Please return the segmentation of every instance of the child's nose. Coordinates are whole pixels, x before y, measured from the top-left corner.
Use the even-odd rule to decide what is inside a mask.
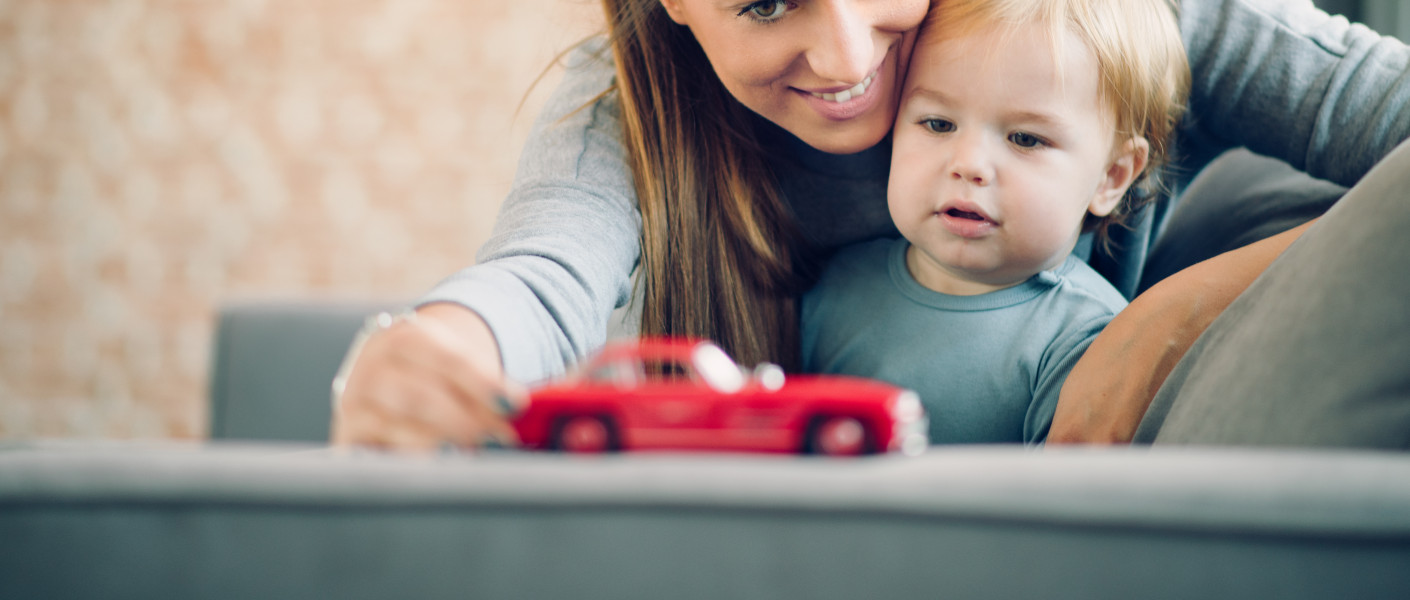
[[[987,185],[988,179],[985,175],[974,170],[958,169],[952,173],[952,177],[958,180],[966,181],[975,185]]]
[[[985,186],[992,182],[993,176],[993,170],[992,163],[988,159],[981,140],[973,139],[974,136],[958,136],[956,151],[951,166],[950,178],[979,186]]]

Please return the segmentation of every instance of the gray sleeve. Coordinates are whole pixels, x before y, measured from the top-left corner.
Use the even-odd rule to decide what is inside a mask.
[[[578,357],[604,343],[610,311],[627,302],[631,289],[631,272],[638,259],[640,222],[631,173],[621,139],[618,105],[614,97],[599,96],[611,85],[615,70],[600,38],[575,51],[569,58],[565,78],[536,121],[525,146],[511,192],[503,203],[492,236],[478,252],[477,264],[447,278],[419,300],[419,304],[450,302],[468,307],[487,321],[499,345],[507,376],[520,382],[534,382],[559,374]]]
[[[1096,337],[1113,318],[1114,314],[1104,314],[1088,320],[1065,327],[1063,335],[1048,346],[1036,380],[1030,405],[1024,421],[1023,439],[1025,444],[1043,443],[1049,433],[1062,388],[1072,369]]]
[[[1201,165],[1226,148],[1245,146],[1258,153],[1278,158],[1314,176],[1351,186],[1410,133],[1410,51],[1405,44],[1317,10],[1309,0],[1183,0],[1180,23],[1193,75],[1190,110],[1180,131],[1184,165]]]

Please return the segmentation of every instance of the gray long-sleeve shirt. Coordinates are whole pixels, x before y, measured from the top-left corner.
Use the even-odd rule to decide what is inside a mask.
[[[572,54],[564,80],[541,113],[523,151],[512,190],[504,202],[492,236],[479,252],[476,265],[456,273],[431,290],[419,303],[454,302],[474,310],[487,321],[498,342],[508,377],[530,383],[562,373],[575,359],[604,343],[610,312],[629,301],[639,252],[640,218],[621,134],[618,103],[612,95],[593,100],[610,85],[615,72],[603,41],[597,39]],[[1311,175],[1346,185],[1354,184],[1372,165],[1410,135],[1410,51],[1404,44],[1315,9],[1309,0],[1184,0],[1179,21],[1194,77],[1188,113],[1178,134],[1172,186],[1177,190],[1216,155],[1238,145],[1283,160]],[[854,155],[830,155],[813,149],[782,130],[768,125],[765,143],[776,147],[778,180],[802,229],[824,248],[897,234],[887,212],[885,191],[890,142]],[[1170,203],[1164,202],[1143,213],[1135,228],[1115,239],[1122,251],[1114,258],[1095,258],[1092,265],[1128,296],[1134,291],[1149,244]]]

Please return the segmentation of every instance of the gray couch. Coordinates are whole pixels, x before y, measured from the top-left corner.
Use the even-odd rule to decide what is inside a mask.
[[[951,448],[914,458],[829,459],[661,455],[587,458],[505,452],[449,457],[336,456],[317,448],[275,447],[28,444],[0,449],[0,596],[8,598],[1007,598],[1410,598],[1410,457],[1388,454],[1119,449],[1026,451],[1018,448]]]
[[[428,457],[336,453],[309,441],[326,437],[327,386],[338,357],[368,307],[260,306],[229,307],[222,320],[212,396],[212,442],[201,444],[31,442],[0,447],[0,598],[867,598],[900,597],[997,598],[1410,598],[1410,456],[1401,453],[1178,448],[1026,449],[1011,447],[936,448],[924,456],[839,459],[729,455],[624,455],[594,458],[500,451]]]

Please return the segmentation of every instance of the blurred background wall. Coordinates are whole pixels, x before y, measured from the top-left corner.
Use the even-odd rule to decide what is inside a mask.
[[[601,26],[594,0],[0,0],[0,437],[201,437],[205,432],[205,402],[214,309],[223,301],[266,298],[410,299],[470,260],[487,236],[532,117],[557,78],[554,70],[515,113],[533,81],[559,52]],[[1317,0],[1325,8],[1404,36],[1410,28],[1410,11],[1402,0]]]
[[[472,259],[486,238],[533,117],[558,78],[553,70],[516,111],[533,81],[563,49],[599,28],[599,8],[590,0],[0,0],[0,437],[199,437],[205,434],[205,400],[214,310],[221,301],[268,298],[410,299]]]

